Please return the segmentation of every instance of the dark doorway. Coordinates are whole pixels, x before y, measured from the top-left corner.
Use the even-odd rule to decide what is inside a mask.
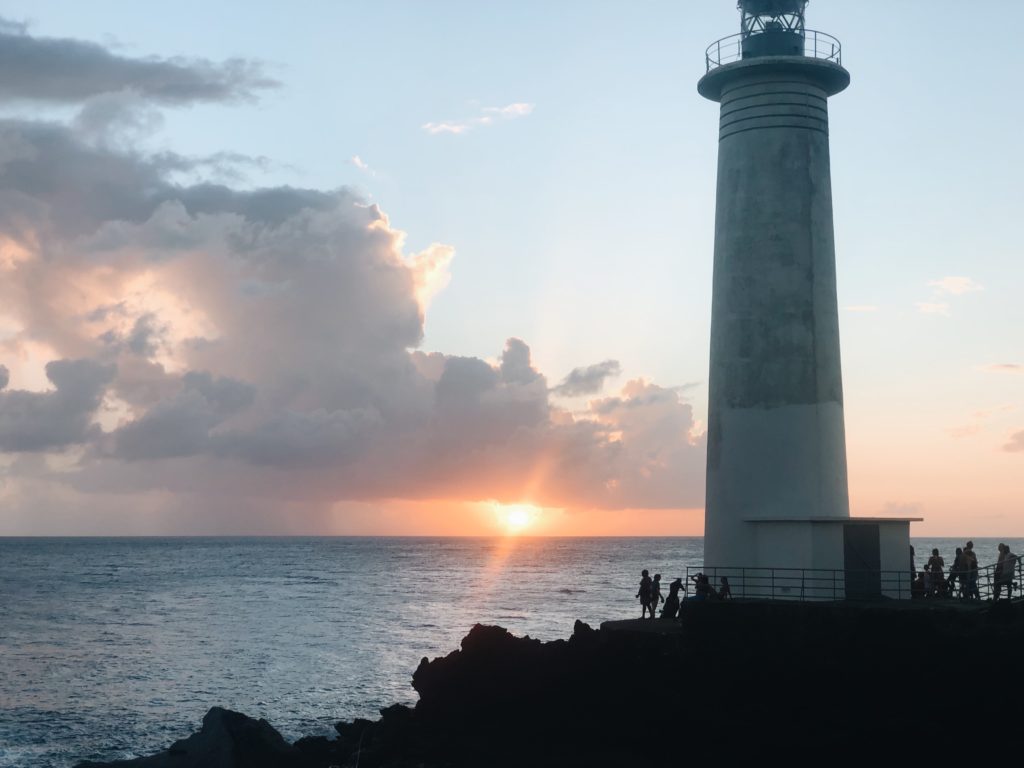
[[[846,599],[876,599],[881,597],[880,546],[880,534],[878,525],[866,524],[845,524],[844,529],[844,558]]]

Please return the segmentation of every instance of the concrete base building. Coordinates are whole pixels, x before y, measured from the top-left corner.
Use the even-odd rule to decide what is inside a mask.
[[[741,33],[713,44],[707,51],[707,72],[698,85],[699,94],[720,104],[719,142],[712,314],[705,539],[705,566],[748,586],[761,569],[839,571],[844,581],[839,595],[833,583],[828,592],[839,596],[910,593],[909,519],[850,518],[848,497],[829,148],[828,99],[848,87],[850,75],[842,66],[840,43],[832,37],[804,28],[805,0],[741,0]],[[894,586],[883,572],[903,573]],[[801,596],[807,597],[807,574],[802,574]]]

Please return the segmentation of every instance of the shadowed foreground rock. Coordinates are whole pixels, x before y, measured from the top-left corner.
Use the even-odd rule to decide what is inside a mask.
[[[380,720],[337,724],[338,739],[306,738],[289,747],[267,723],[215,708],[205,717],[202,731],[156,756],[108,765],[138,768],[240,768],[244,766],[399,768],[457,766],[678,766],[699,758],[728,763],[747,757],[835,761],[854,756],[875,760],[901,754],[949,756],[966,751],[992,756],[1013,748],[1004,740],[1016,732],[1024,711],[1020,685],[1024,634],[1024,605],[860,604],[709,603],[684,605],[683,624],[620,622],[596,631],[578,621],[571,639],[546,643],[513,636],[500,627],[477,626],[463,639],[461,649],[434,661],[423,660],[412,678],[420,697],[415,709],[396,705],[382,711]]]
[[[294,764],[299,752],[294,746],[288,744],[278,732],[265,720],[255,720],[242,714],[214,706],[203,718],[201,730],[185,739],[177,741],[166,751],[153,756],[114,763],[125,768],[163,768],[171,766],[202,766],[210,768],[233,768],[239,766],[266,768]],[[99,766],[108,764],[84,762],[80,766]]]

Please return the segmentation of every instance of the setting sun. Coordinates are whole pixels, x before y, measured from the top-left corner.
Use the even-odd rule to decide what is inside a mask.
[[[534,522],[539,511],[537,507],[527,504],[516,504],[514,505],[497,505],[497,510],[502,523],[509,533],[519,533],[526,529]]]

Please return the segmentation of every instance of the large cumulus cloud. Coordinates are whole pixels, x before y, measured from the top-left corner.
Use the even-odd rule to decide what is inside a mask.
[[[15,330],[0,339],[0,352],[16,374],[14,361],[45,356],[51,390],[0,393],[0,449],[10,452],[63,451],[74,466],[48,478],[39,462],[18,462],[25,483],[49,482],[88,495],[186,493],[221,509],[227,498],[293,503],[382,498],[502,499],[572,507],[693,507],[702,503],[703,438],[680,391],[635,379],[614,396],[599,397],[606,380],[621,373],[615,360],[575,370],[553,389],[533,364],[526,341],[509,338],[495,361],[420,351],[426,306],[448,280],[453,249],[437,243],[419,253],[404,253],[404,237],[381,210],[348,190],[238,189],[223,185],[174,183],[176,172],[208,162],[168,154],[142,155],[93,138],[94,125],[0,119],[0,320]],[[240,98],[263,84],[249,65],[122,59],[90,44],[40,39],[8,30],[19,50],[51,53],[64,81],[55,84],[45,67],[0,75],[0,97],[45,100],[88,99],[108,89],[131,88],[157,103]],[[554,397],[595,395],[583,411],[566,411]]]

